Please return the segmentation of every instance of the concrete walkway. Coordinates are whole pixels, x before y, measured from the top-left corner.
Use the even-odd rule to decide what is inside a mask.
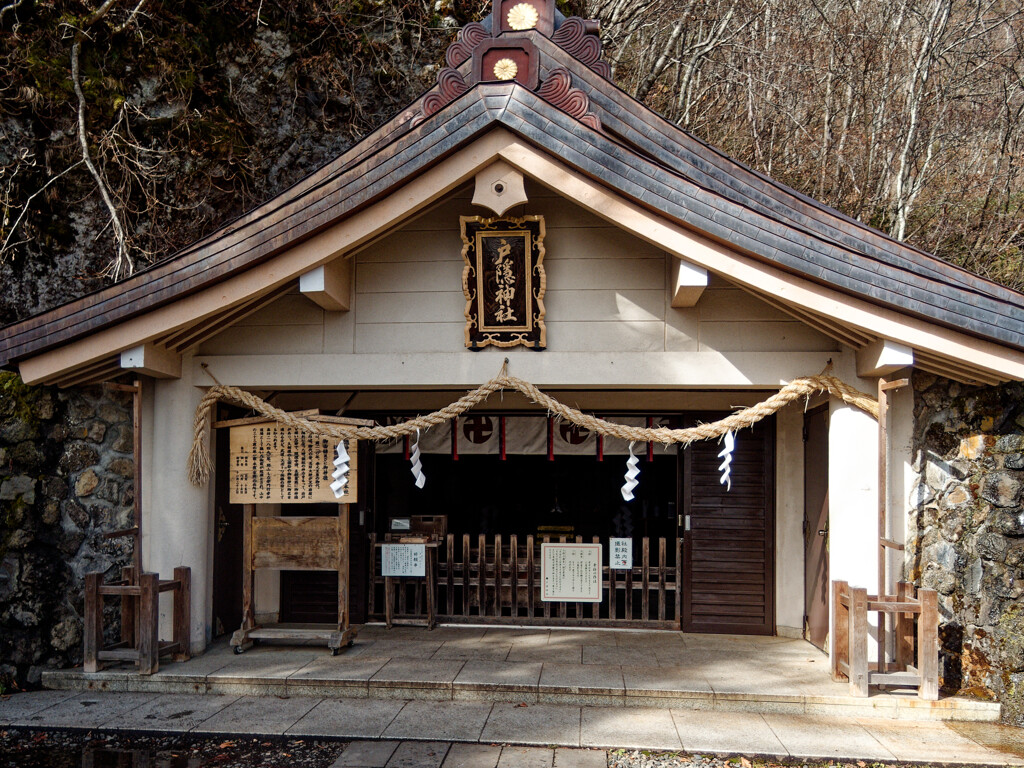
[[[824,715],[844,721],[863,717],[920,720],[999,720],[1000,704],[956,697],[924,702],[913,690],[891,691],[873,690],[870,698],[851,697],[849,684],[831,681],[827,657],[807,642],[790,638],[723,635],[695,635],[673,632],[446,626],[436,628],[364,626],[352,647],[333,657],[324,647],[262,644],[238,656],[222,641],[186,663],[162,663],[157,674],[140,677],[131,665],[88,674],[79,669],[44,671],[43,683],[47,688],[66,690],[102,690],[141,693],[199,693],[233,695],[450,701],[477,704],[494,702],[707,711],[785,715]]]
[[[805,759],[826,758],[990,765],[1024,764],[1024,740],[1013,730],[991,724],[836,718],[832,716],[745,713],[683,709],[610,707],[492,702],[219,695],[122,692],[77,692],[52,690],[14,695],[0,701],[0,727],[163,733],[305,737],[371,741],[347,749],[339,759],[338,768],[446,766],[450,768],[521,768],[528,765],[587,768],[607,765],[606,748],[630,748],[685,751],[689,753],[761,755]]]

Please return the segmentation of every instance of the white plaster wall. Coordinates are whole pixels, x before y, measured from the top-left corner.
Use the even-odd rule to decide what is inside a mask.
[[[872,416],[833,397],[830,404],[829,445],[829,558],[830,579],[848,581],[852,587],[864,587],[872,594],[877,593],[878,583],[878,424]],[[852,386],[869,393],[877,389],[876,380],[859,379],[856,375],[851,354],[838,359],[834,374]],[[869,636],[869,654],[875,653],[873,636]],[[869,614],[869,623],[875,627],[878,617]]]
[[[547,291],[544,301],[547,310],[548,346],[546,360],[565,354],[621,354],[690,353],[722,357],[725,371],[733,354],[773,352],[797,353],[837,351],[836,342],[715,276],[696,308],[671,308],[667,286],[671,256],[605,222],[546,189],[533,184],[530,202],[508,215],[539,214],[545,216]],[[430,355],[436,366],[448,370],[447,356],[454,353],[464,356],[465,301],[461,286],[463,266],[458,216],[486,213],[470,204],[470,191],[466,188],[392,234],[348,257],[354,260],[352,308],[349,312],[326,312],[298,294],[288,295],[200,346],[201,356],[276,355]],[[525,349],[501,350],[489,349],[475,354],[495,367],[494,356],[535,354]]]
[[[913,419],[914,395],[912,386],[908,386],[891,393],[888,424],[889,436],[889,483],[887,493],[891,538],[903,544],[908,540],[907,523],[911,506],[911,494],[919,475],[913,470]],[[888,572],[890,590],[895,590],[895,583],[904,577],[904,553],[892,552],[889,556]],[[908,370],[900,375],[909,379],[912,372]]]
[[[804,443],[803,439],[803,403],[788,406],[776,414],[776,515],[775,594],[777,634],[790,637],[801,637],[803,632],[804,599],[803,482]]]
[[[162,578],[170,578],[175,566],[191,567],[192,590],[191,643],[193,652],[200,652],[212,638],[209,620],[211,613],[213,544],[213,483],[204,488],[195,488],[187,481],[187,463],[192,441],[191,426],[195,411],[204,392],[193,382],[190,356],[186,355],[181,379],[146,381],[144,395],[143,434],[142,545],[143,565],[146,570],[159,573]],[[165,592],[160,601],[160,621],[162,637],[170,638],[173,618],[171,595]]]

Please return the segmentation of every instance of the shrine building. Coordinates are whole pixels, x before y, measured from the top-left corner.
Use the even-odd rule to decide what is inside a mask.
[[[901,243],[730,159],[629,97],[609,80],[594,22],[562,17],[551,0],[495,0],[492,15],[462,29],[430,91],[310,177],[178,253],[107,288],[7,327],[0,337],[0,362],[30,383],[71,387],[140,380],[141,556],[147,571],[191,567],[190,644],[196,653],[220,636],[258,627],[379,621],[638,628],[799,637],[827,646],[830,581],[889,591],[904,572],[906,515],[918,474],[910,460],[915,408],[909,376],[919,370],[975,386],[1024,380],[1024,296]],[[768,400],[793,382],[821,376],[885,403],[874,413],[825,385],[779,406]],[[196,410],[216,385],[253,398],[219,397],[199,446],[210,458],[209,482],[195,485]],[[348,460],[337,459],[337,441],[302,431],[307,424],[396,432],[347,442]],[[748,422],[705,439],[673,438],[752,406]],[[444,409],[499,375],[530,385],[500,387],[455,415]],[[576,547],[544,564],[543,543]],[[404,423],[438,412],[435,423],[402,432]],[[568,409],[562,414],[532,396],[533,388]],[[293,418],[285,423],[252,403],[266,403]],[[431,576],[397,580],[403,569]]]

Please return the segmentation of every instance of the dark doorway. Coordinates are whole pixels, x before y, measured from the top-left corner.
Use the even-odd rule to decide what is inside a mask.
[[[829,613],[828,516],[829,512],[828,493],[828,405],[823,405],[807,413],[804,419],[804,548],[805,580],[805,639],[824,651],[828,635]]]
[[[242,580],[243,506],[229,504],[228,466],[230,445],[228,431],[224,429],[214,430],[216,466],[218,470],[215,474],[213,589],[212,599],[213,619],[213,638],[236,631],[241,626],[242,614]],[[222,409],[218,414],[219,419],[225,418],[225,413]]]
[[[774,635],[774,419],[765,419],[751,428],[738,432],[731,467],[731,490],[720,484],[720,444],[715,441],[698,441],[681,451],[683,469],[683,595],[682,630],[690,632]],[[706,415],[700,421],[713,421],[721,415]]]

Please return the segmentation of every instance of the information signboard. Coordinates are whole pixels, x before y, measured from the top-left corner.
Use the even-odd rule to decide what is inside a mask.
[[[425,577],[426,573],[425,563],[426,559],[426,548],[424,544],[382,544],[381,549],[381,574],[385,577]]]
[[[602,602],[602,544],[543,543],[541,547],[541,564],[542,600],[550,602]]]
[[[610,545],[610,568],[620,570],[629,570],[633,568],[632,555],[632,538],[617,538],[613,537],[609,539]]]
[[[351,503],[357,501],[358,455],[356,440],[345,441],[349,459],[348,482],[342,497],[336,497],[331,488],[337,445],[336,440],[314,436],[305,431],[272,423],[232,427],[230,431],[229,502],[233,504],[312,503]]]

